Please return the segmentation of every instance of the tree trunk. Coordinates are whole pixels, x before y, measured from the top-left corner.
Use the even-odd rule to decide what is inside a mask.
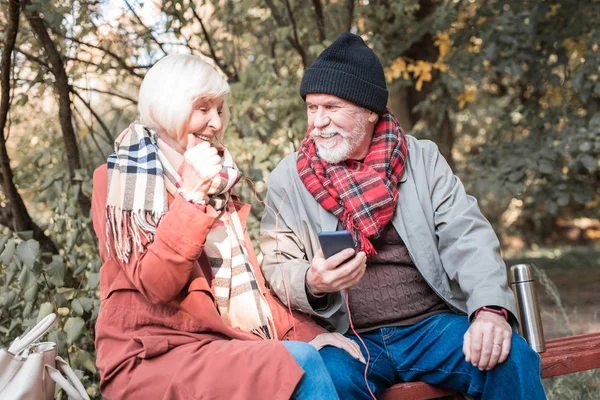
[[[390,90],[389,95],[389,106],[392,111],[400,123],[405,132],[411,132],[414,126],[410,110],[410,106],[408,102],[408,89],[405,87],[400,89],[394,90]]]
[[[62,58],[48,33],[44,22],[34,10],[25,9],[26,17],[42,47],[43,47],[50,64],[52,72],[55,78],[54,88],[59,97],[59,118],[68,161],[69,176],[72,184],[77,184],[74,179],[75,177],[75,171],[81,168],[80,156],[75,133],[72,123],[71,101],[70,96],[70,89],[67,76]],[[89,199],[80,191],[78,197],[79,207],[86,216],[88,214],[91,206]]]
[[[453,165],[452,154],[452,149],[454,142],[454,134],[447,110],[432,110],[425,114],[413,111],[415,107],[422,101],[429,97],[434,88],[434,83],[440,73],[433,71],[432,82],[425,82],[421,90],[417,91],[414,86],[397,90],[390,91],[390,106],[393,112],[397,115],[406,131],[410,131],[418,121],[424,120],[428,126],[438,131],[432,132],[434,136],[433,140],[438,144],[440,151],[451,166]],[[433,62],[437,60],[439,52],[430,33],[425,35],[402,55],[414,60],[422,60]],[[433,12],[436,6],[431,0],[421,0],[419,10],[415,16],[420,22]]]
[[[6,27],[4,48],[2,54],[0,77],[1,94],[0,99],[0,168],[2,172],[1,183],[4,193],[10,206],[5,208],[0,223],[10,227],[15,231],[33,231],[35,239],[39,241],[43,249],[54,253],[58,253],[55,245],[32,220],[20,195],[14,183],[10,160],[6,147],[5,130],[10,104],[10,85],[11,59],[15,44],[19,26],[20,5],[18,0],[9,0],[8,7],[8,22]]]

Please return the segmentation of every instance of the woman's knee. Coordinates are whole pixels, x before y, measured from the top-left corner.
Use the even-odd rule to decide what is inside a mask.
[[[307,343],[292,341],[287,342],[283,342],[286,347],[291,354],[299,365],[305,370],[312,367],[316,365],[322,365],[323,361],[317,349],[313,346]]]

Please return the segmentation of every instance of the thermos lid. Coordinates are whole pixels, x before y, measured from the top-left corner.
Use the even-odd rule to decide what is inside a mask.
[[[531,267],[527,264],[517,264],[510,267],[510,283],[516,283],[529,281],[533,281],[533,276]]]

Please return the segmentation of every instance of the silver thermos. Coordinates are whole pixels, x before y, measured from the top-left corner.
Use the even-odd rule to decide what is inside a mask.
[[[531,266],[527,264],[515,264],[510,269],[511,285],[516,299],[518,318],[520,322],[520,327],[519,332],[536,352],[541,353],[545,351],[545,343],[542,323]]]

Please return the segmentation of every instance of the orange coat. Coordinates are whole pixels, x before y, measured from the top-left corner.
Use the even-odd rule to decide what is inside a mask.
[[[92,216],[95,231],[99,239],[100,256],[102,261],[100,284],[101,307],[96,324],[96,345],[101,393],[108,399],[288,399],[304,372],[284,346],[278,341],[266,341],[223,323],[216,306],[211,268],[208,259],[202,250],[207,235],[218,213],[209,206],[204,213],[178,195],[169,199],[169,211],[163,216],[152,243],[137,257],[132,256],[128,264],[121,263],[113,252],[109,258],[106,245],[107,166],[103,165],[95,171],[93,179]],[[324,330],[306,317],[295,312],[291,318],[287,309],[267,292],[249,236],[245,233],[246,245],[258,282],[271,306],[279,338],[309,341]],[[250,206],[238,203],[239,213],[244,229]]]

